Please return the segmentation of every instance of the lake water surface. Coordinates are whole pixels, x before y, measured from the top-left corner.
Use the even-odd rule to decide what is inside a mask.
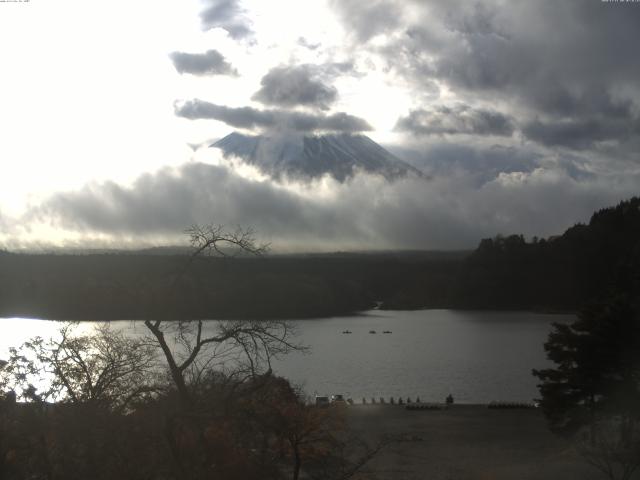
[[[300,385],[311,395],[340,393],[359,402],[365,396],[368,402],[371,397],[419,397],[423,401],[442,401],[450,392],[459,403],[485,403],[491,401],[530,401],[538,396],[535,379],[530,369],[548,366],[543,347],[552,322],[569,322],[575,317],[568,315],[553,315],[522,312],[488,312],[445,310],[389,311],[374,310],[354,316],[295,321],[300,342],[310,347],[310,353],[293,353],[274,363],[274,371]],[[18,345],[34,335],[45,337],[54,335],[60,325],[51,321],[15,318],[1,319],[0,358],[4,358],[8,347]],[[112,322],[123,328],[144,332],[143,322]],[[86,322],[80,325],[81,330],[90,331],[94,323]],[[343,330],[350,330],[352,334],[343,334]]]

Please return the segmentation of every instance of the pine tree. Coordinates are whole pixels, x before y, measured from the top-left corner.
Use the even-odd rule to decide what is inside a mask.
[[[589,424],[599,417],[615,415],[640,419],[640,318],[628,295],[616,295],[583,310],[576,321],[570,324],[555,323],[545,346],[548,358],[556,364],[555,368],[532,371],[542,382],[539,387],[542,396],[541,405],[553,430],[562,433],[571,433]]]
[[[592,465],[612,480],[629,480],[640,465],[640,319],[639,310],[633,302],[639,300],[637,296],[618,294],[583,310],[576,321],[570,324],[555,323],[545,347],[548,357],[557,367],[532,372],[543,382],[538,386],[542,396],[541,405],[553,431],[567,435],[574,441],[578,452]]]

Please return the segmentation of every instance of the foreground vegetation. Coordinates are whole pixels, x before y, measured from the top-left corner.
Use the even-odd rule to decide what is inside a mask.
[[[156,358],[141,344],[142,351],[131,351],[132,341],[104,328],[97,337],[73,336],[68,328],[57,341],[31,343],[16,351],[4,369],[5,397],[0,404],[0,477],[4,479],[209,479],[265,479],[298,478],[302,468],[309,475],[321,474],[322,478],[343,478],[356,469],[359,457],[368,454],[370,447],[364,443],[357,444],[350,441],[338,409],[317,409],[306,404],[305,398],[284,379],[275,377],[269,371],[254,375],[244,375],[237,369],[227,374],[208,369],[192,371],[188,383],[188,404],[170,380],[152,367]],[[46,371],[49,375],[48,388],[40,389],[29,382]],[[16,396],[25,398],[29,403],[16,402]]]

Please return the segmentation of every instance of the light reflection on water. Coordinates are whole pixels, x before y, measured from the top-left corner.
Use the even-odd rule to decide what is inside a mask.
[[[451,392],[458,402],[483,403],[493,400],[516,401],[530,401],[537,396],[536,381],[530,370],[548,365],[542,346],[554,321],[566,322],[575,318],[570,315],[547,315],[524,312],[483,312],[444,310],[423,310],[419,311],[372,311],[355,316],[294,321],[298,331],[300,342],[311,347],[309,354],[293,353],[274,363],[274,371],[303,386],[309,395],[341,393],[359,402],[364,395],[368,401],[372,397],[419,397],[424,401],[441,401]],[[8,349],[36,336],[54,337],[62,324],[54,321],[16,318],[1,319],[0,358],[6,358]],[[112,326],[138,335],[146,333],[143,322],[119,321],[110,322]],[[79,322],[76,333],[88,333],[95,327],[95,322]],[[214,330],[216,322],[211,320],[204,329]],[[352,334],[341,334],[345,330],[351,330]],[[383,334],[383,330],[391,330],[392,334]]]

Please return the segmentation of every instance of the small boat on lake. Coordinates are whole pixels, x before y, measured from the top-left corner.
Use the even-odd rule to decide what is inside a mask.
[[[345,330],[341,332],[344,334],[350,334],[353,332],[349,330]]]
[[[382,332],[384,333],[382,334],[391,334],[392,332],[393,331],[386,330]]]
[[[378,333],[374,330],[370,330],[369,333],[371,334],[375,334]]]

